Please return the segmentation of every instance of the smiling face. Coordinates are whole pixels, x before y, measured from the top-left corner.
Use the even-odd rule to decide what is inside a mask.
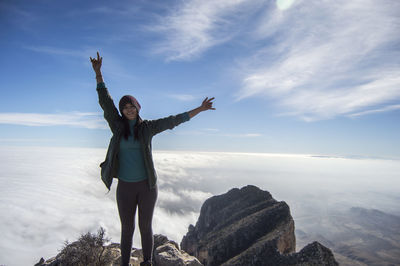
[[[123,107],[122,111],[123,115],[129,120],[133,120],[137,118],[137,110],[134,105],[128,103]]]

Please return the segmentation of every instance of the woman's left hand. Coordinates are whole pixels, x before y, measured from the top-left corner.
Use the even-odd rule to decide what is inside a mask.
[[[213,97],[209,99],[208,98],[207,96],[203,101],[200,107],[202,110],[203,111],[210,110],[214,110],[216,109],[212,107],[213,103],[212,101],[216,98]]]
[[[208,98],[207,96],[203,101],[201,105],[201,106],[198,107],[188,112],[189,113],[189,117],[192,118],[198,114],[203,111],[210,110],[214,110],[216,109],[212,107],[213,103],[214,97],[213,97],[209,99]]]

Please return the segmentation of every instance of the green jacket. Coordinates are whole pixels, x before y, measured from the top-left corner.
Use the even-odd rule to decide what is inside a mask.
[[[109,144],[106,156],[105,161],[100,164],[101,170],[101,179],[109,190],[112,184],[113,178],[118,178],[118,171],[119,163],[118,159],[119,145],[123,132],[123,127],[122,118],[114,104],[114,103],[105,86],[97,86],[97,90],[99,98],[100,105],[104,112],[104,117],[108,123],[113,135]],[[171,129],[180,124],[189,120],[188,112],[187,112],[176,115],[156,120],[144,120],[139,127],[139,139],[141,143],[142,151],[143,155],[150,188],[152,189],[156,186],[157,178],[152,156],[152,146],[151,141],[153,136],[167,129]]]

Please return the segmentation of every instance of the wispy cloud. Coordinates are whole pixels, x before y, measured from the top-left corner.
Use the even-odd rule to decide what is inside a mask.
[[[369,114],[385,112],[396,110],[398,110],[400,109],[400,105],[390,105],[379,109],[375,109],[361,112],[352,114],[349,116],[354,117],[355,117]]]
[[[0,138],[0,142],[30,142],[28,143],[37,142],[42,142],[55,141],[55,139],[47,139],[29,138]]]
[[[202,128],[202,130],[210,132],[218,132],[221,130],[214,128]]]
[[[298,116],[307,121],[331,118],[340,115],[364,115],[380,106],[379,110],[386,111],[395,110],[384,106],[400,100],[400,78],[399,51],[394,47],[400,42],[399,27],[400,18],[396,12],[400,7],[399,3],[395,1],[378,2],[372,1],[336,1],[332,2],[312,1],[299,1],[287,10],[272,9],[266,10],[264,18],[260,21],[259,26],[253,33],[254,38],[267,43],[262,49],[258,50],[254,56],[243,61],[243,86],[237,94],[238,100],[250,97],[264,96],[269,99],[273,99],[281,113]]]
[[[205,128],[207,129],[201,129],[194,131],[180,131],[175,133],[175,134],[184,135],[202,135],[207,136],[222,137],[241,138],[253,138],[265,136],[263,134],[259,133],[224,133],[218,129],[209,129]]]
[[[23,48],[31,51],[48,55],[56,57],[61,60],[70,60],[72,57],[79,60],[90,66],[90,57],[95,58],[96,54],[98,48],[87,47],[83,48],[72,49],[68,49],[60,47],[50,46],[43,46],[40,45],[36,46],[24,46]],[[103,68],[109,74],[111,78],[125,79],[130,80],[136,79],[136,76],[126,68],[124,67],[122,62],[111,53],[101,50],[99,52],[101,57],[104,57],[103,62],[107,62],[106,63]]]
[[[32,113],[0,113],[0,124],[8,124],[28,126],[68,126],[85,128],[94,129],[103,129],[107,128],[106,124],[100,113],[82,112],[71,112],[69,113],[48,114]]]
[[[24,48],[35,52],[48,54],[51,55],[61,55],[65,56],[82,57],[88,58],[88,56],[89,52],[93,52],[92,50],[82,51],[83,50],[68,49],[56,47],[48,46],[25,46]]]
[[[243,134],[220,134],[218,135],[228,137],[243,138],[249,138],[260,137],[264,135],[257,133],[245,133]]]
[[[400,53],[396,48],[400,42],[399,28],[400,18],[397,13],[400,8],[400,2],[393,0],[378,2],[370,0],[340,1],[276,1],[272,2],[259,0],[253,1],[204,1],[192,0],[182,2],[148,29],[161,34],[162,41],[158,45],[154,52],[164,55],[168,60],[193,60],[211,48],[230,41],[243,45],[245,56],[237,58],[240,79],[242,84],[236,95],[237,100],[262,96],[274,102],[279,114],[296,116],[307,121],[333,118],[339,116],[365,115],[376,109],[387,111],[393,110],[384,106],[400,100],[400,65],[397,59]]]
[[[169,94],[168,97],[182,101],[191,101],[197,98],[198,97],[192,96],[194,95],[184,94]]]
[[[120,5],[120,3],[116,3],[111,6],[101,5],[95,7],[91,7],[87,9],[81,9],[71,10],[66,13],[66,17],[77,17],[97,15],[98,16],[108,16],[116,18],[136,18],[139,12],[144,12],[141,5],[132,5],[130,2],[126,5]]]
[[[253,1],[252,3],[242,0],[221,0],[217,1],[209,0],[191,0],[182,2],[182,5],[171,9],[167,16],[160,18],[157,24],[151,25],[146,29],[162,34],[163,40],[155,47],[154,52],[158,54],[162,54],[166,56],[167,60],[191,60],[197,57],[208,49],[231,40],[236,34],[240,28],[236,26],[246,17],[244,10],[260,1]]]
[[[7,16],[12,19],[8,20],[13,24],[17,26],[19,28],[23,30],[31,33],[35,32],[35,29],[31,26],[36,22],[41,20],[40,16],[36,14],[32,11],[25,7],[22,8],[17,5],[11,1],[10,0],[7,4],[5,1],[1,1],[3,2],[0,2],[0,15],[2,18]]]
[[[339,115],[352,116],[358,116],[370,114],[372,110],[376,110],[379,105],[391,102],[400,97],[400,76],[388,76],[374,79],[365,84],[351,87],[343,85],[343,88],[327,89],[318,89],[314,88],[306,90],[301,90],[294,92],[282,99],[280,99],[280,103],[288,109],[292,109],[292,112],[282,113],[284,115],[295,115],[300,117],[306,121],[313,121],[323,119],[328,119]],[[378,110],[385,111],[391,111],[397,109],[382,107]]]

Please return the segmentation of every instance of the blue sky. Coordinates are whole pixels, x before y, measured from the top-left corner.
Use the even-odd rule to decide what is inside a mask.
[[[103,77],[116,103],[125,94],[134,95],[142,105],[141,116],[147,119],[153,119],[190,110],[198,106],[205,96],[214,96],[217,110],[203,113],[173,131],[165,132],[154,139],[154,149],[327,154],[331,155],[400,157],[400,50],[400,4],[397,0],[321,1],[205,0],[171,1],[74,1],[5,1],[0,2],[0,76],[1,80],[0,115],[0,146],[46,146],[106,147],[110,136],[97,101],[95,76],[89,60],[98,50],[103,57]]]

